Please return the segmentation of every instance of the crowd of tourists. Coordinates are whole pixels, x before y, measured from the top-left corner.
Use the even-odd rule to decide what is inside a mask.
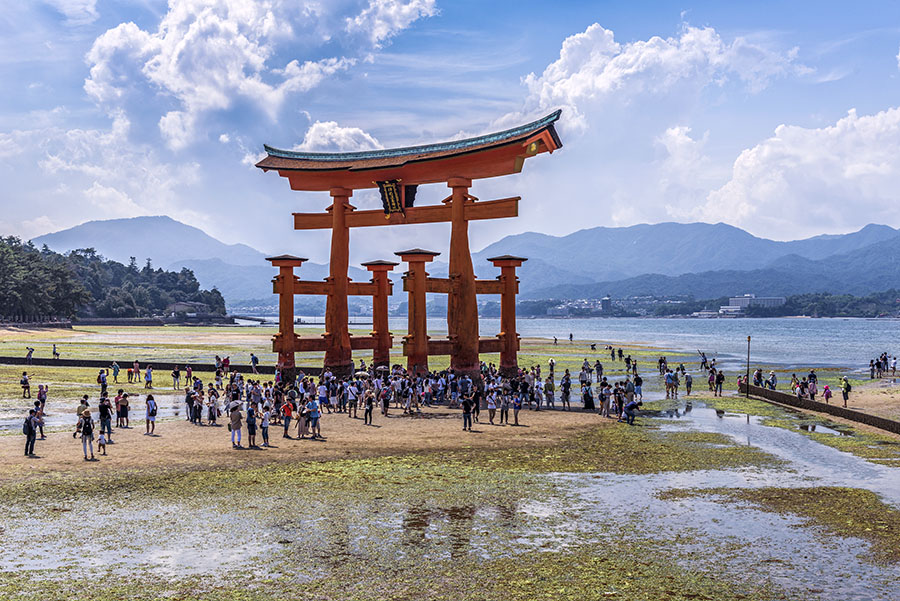
[[[266,382],[230,370],[229,358],[217,358],[213,382],[204,383],[189,365],[171,370],[173,388],[183,390],[185,419],[196,426],[227,426],[233,449],[270,447],[270,427],[278,427],[283,438],[322,439],[322,416],[343,414],[352,419],[362,419],[363,425],[372,425],[376,414],[387,418],[393,410],[405,415],[420,415],[424,407],[442,406],[460,411],[463,431],[472,431],[474,424],[520,426],[523,408],[531,411],[580,409],[633,425],[643,400],[643,381],[637,370],[637,362],[619,352],[618,356],[625,364],[625,378],[615,382],[606,377],[602,363],[585,361],[575,383],[567,368],[557,382],[554,359],[549,360],[549,372],[545,377],[539,364],[519,371],[514,377],[503,377],[494,364],[481,363],[480,383],[464,373],[459,375],[450,370],[411,374],[397,364],[393,368],[368,366],[361,360],[355,375],[341,378],[326,370],[319,378],[301,374],[291,383],[283,381],[280,374]],[[118,382],[120,367],[114,362],[109,368],[98,371],[97,380],[101,388],[96,410],[92,409],[88,395],[84,395],[76,411],[73,438],[80,438],[85,461],[96,460],[95,452],[105,455],[107,446],[113,444],[113,417],[116,429],[130,429],[133,396],[120,387],[114,396],[109,393],[110,385]],[[26,440],[26,455],[34,456],[35,440],[45,440],[44,421],[48,386],[40,385],[37,398],[22,427]],[[154,436],[159,407],[151,392],[144,397],[145,435]],[[153,388],[152,365],[142,370],[137,360],[128,370],[128,383],[144,383],[145,389]],[[23,397],[30,398],[29,374],[23,372]],[[252,372],[258,365],[251,360]]]

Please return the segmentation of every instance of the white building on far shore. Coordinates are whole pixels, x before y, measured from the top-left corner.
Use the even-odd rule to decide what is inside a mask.
[[[738,315],[744,313],[748,307],[752,307],[775,308],[783,305],[787,302],[785,297],[758,297],[753,294],[744,294],[746,295],[729,298],[729,304],[720,307],[719,313],[723,315]]]

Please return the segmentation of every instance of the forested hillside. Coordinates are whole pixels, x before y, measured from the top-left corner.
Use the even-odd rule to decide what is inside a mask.
[[[128,265],[105,259],[92,249],[75,250],[63,255],[44,248],[40,249],[15,237],[0,238],[0,317],[31,319],[48,316],[65,317],[86,316],[109,317],[142,317],[162,314],[171,303],[181,301],[205,303],[212,313],[225,314],[224,300],[216,289],[202,290],[192,272],[186,268],[176,272],[154,269],[149,261],[140,269],[133,258]]]

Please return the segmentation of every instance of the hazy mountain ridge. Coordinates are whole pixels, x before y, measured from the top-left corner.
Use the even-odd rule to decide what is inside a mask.
[[[898,231],[888,226],[870,225],[856,232],[842,235],[828,235],[788,242],[774,241],[754,236],[743,230],[726,224],[680,223],[643,224],[621,228],[600,227],[582,230],[560,237],[532,233],[510,236],[490,245],[473,256],[476,265],[485,258],[496,255],[509,254],[538,258],[549,264],[563,266],[598,282],[619,280],[651,273],[674,275],[722,270],[749,270],[762,268],[783,257],[793,254],[810,259],[818,259],[859,249],[895,237]],[[567,279],[558,279],[544,284],[564,284]],[[526,263],[522,271],[524,281],[530,266]],[[534,282],[529,281],[528,287],[534,290]],[[576,264],[582,269],[571,269]]]
[[[175,220],[167,216],[150,216],[87,222],[68,229],[34,238],[32,242],[40,248],[44,243],[52,250],[59,252],[91,247],[106,258],[127,264],[130,257],[134,256],[140,266],[149,257],[155,266],[168,266],[184,260],[217,258],[234,265],[255,265],[264,260],[265,254],[244,244],[226,244],[197,228]]]
[[[477,277],[494,278],[500,273],[486,259],[507,253],[529,258],[519,272],[522,298],[587,298],[612,294],[617,297],[636,295],[692,295],[697,298],[711,298],[746,292],[781,295],[808,292],[827,292],[861,294],[900,286],[900,232],[886,225],[869,225],[856,232],[839,235],[822,235],[802,240],[784,242],[765,239],[724,223],[659,223],[618,228],[596,227],[557,237],[534,232],[508,236],[472,255]],[[141,263],[149,256],[154,265],[171,269],[190,268],[204,288],[217,287],[229,303],[271,296],[271,278],[276,274],[259,251],[242,244],[225,244],[199,229],[167,217],[140,217],[90,222],[63,231],[34,238],[33,242],[60,252],[91,246],[104,256],[126,263],[132,255]],[[305,263],[298,275],[307,281],[327,278],[328,265]],[[436,260],[427,270],[435,277],[446,277],[448,264]],[[403,265],[393,271],[395,300],[403,296],[399,280]],[[357,281],[369,281],[368,272],[351,266],[350,277]]]
[[[780,258],[765,268],[749,270],[719,270],[673,276],[666,274],[643,274],[629,279],[582,284],[565,284],[529,290],[524,296],[528,298],[558,298],[562,299],[595,298],[609,294],[616,297],[639,296],[663,296],[690,295],[698,299],[715,298],[746,293],[783,296],[814,292],[861,295],[877,292],[900,286],[900,234],[890,239],[848,252],[814,260],[794,254]]]

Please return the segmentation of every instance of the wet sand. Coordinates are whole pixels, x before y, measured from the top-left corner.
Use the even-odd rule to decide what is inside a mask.
[[[425,408],[421,417],[403,416],[401,410],[392,408],[388,418],[376,413],[373,426],[364,426],[362,410],[357,420],[340,413],[323,415],[322,423],[323,441],[283,439],[283,426],[270,426],[270,442],[275,447],[261,450],[233,450],[225,420],[221,418],[217,427],[191,425],[183,418],[164,419],[156,423],[156,436],[145,436],[143,420],[132,420],[132,429],[113,429],[114,444],[108,446],[106,457],[97,455],[99,462],[84,462],[81,441],[73,438],[70,432],[49,432],[47,440],[37,440],[35,451],[39,458],[24,458],[24,435],[0,436],[0,482],[52,475],[83,472],[106,473],[138,469],[163,471],[205,469],[224,467],[250,467],[280,462],[321,461],[467,448],[495,449],[549,444],[591,427],[627,427],[610,419],[600,418],[596,413],[521,410],[519,427],[490,425],[486,409],[481,414],[481,423],[474,424],[472,433],[462,432],[461,411],[443,408]],[[247,435],[245,426],[242,444],[247,447]],[[297,432],[292,422],[291,435],[296,438]],[[257,444],[262,445],[262,438],[258,433]]]

